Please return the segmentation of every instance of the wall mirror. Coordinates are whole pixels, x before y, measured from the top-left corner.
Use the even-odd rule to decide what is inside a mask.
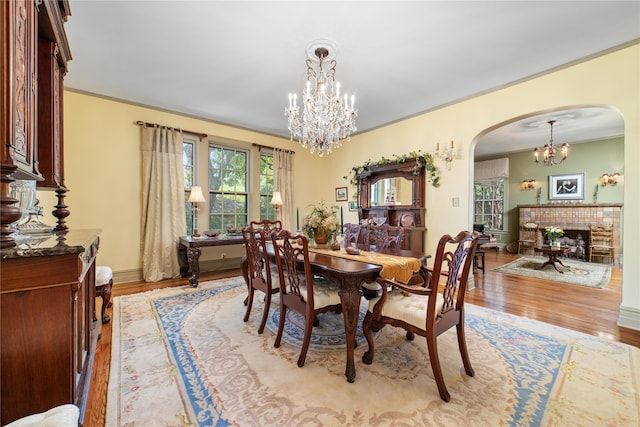
[[[370,206],[411,206],[414,200],[413,193],[413,181],[407,177],[393,177],[380,179],[370,184]]]

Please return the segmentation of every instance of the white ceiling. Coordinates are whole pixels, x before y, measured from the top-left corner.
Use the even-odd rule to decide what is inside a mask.
[[[64,84],[68,88],[280,136],[289,137],[284,112],[289,91],[300,93],[304,84],[306,48],[314,40],[325,37],[337,45],[337,76],[343,91],[356,94],[358,132],[374,129],[466,98],[499,88],[601,53],[640,40],[640,1],[631,1],[267,1],[124,1],[70,0],[71,12],[66,28],[73,57]],[[549,140],[548,120],[555,119],[554,141],[575,143],[578,129],[605,129],[602,135],[623,134],[622,118],[610,109],[581,109],[570,112],[552,113],[510,125],[485,136],[477,147],[476,155],[490,155],[492,151],[518,151]],[[581,131],[579,136],[591,140],[601,136]],[[575,132],[564,136],[563,127]],[[572,126],[562,123],[571,117]],[[492,138],[492,144],[485,144],[485,138]],[[526,142],[529,135],[536,143]]]

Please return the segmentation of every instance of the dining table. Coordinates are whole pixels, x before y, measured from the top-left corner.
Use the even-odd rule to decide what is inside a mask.
[[[427,260],[431,256],[420,251],[398,249],[392,248],[378,249],[364,245],[359,245],[359,254],[355,255],[348,254],[344,249],[336,250],[320,248],[309,248],[309,260],[312,272],[334,280],[339,283],[339,293],[344,321],[346,345],[346,363],[345,374],[347,381],[351,383],[355,381],[356,373],[354,358],[354,353],[361,298],[363,294],[363,284],[375,282],[378,277],[395,278],[404,281],[409,281],[417,275],[422,265],[426,265]],[[248,286],[247,268],[243,266],[242,271]],[[275,258],[275,253],[268,248],[269,256]]]

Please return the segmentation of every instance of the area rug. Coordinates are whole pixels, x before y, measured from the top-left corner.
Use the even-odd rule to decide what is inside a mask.
[[[606,286],[610,279],[611,273],[611,267],[607,265],[562,259],[561,260],[564,265],[555,264],[562,273],[557,272],[550,264],[541,269],[539,269],[548,259],[548,257],[526,256],[492,270],[498,272],[523,276],[590,287],[597,288],[602,288]]]
[[[275,335],[269,328],[261,335],[256,332],[262,310],[262,298],[256,298],[249,322],[242,322],[246,287],[241,277],[201,283],[200,287],[171,288],[115,298],[113,315],[112,360],[107,407],[106,426],[364,426],[433,426],[456,425],[474,426],[605,425],[637,425],[640,421],[640,377],[638,373],[640,349],[476,306],[467,305],[467,340],[475,377],[465,376],[454,330],[440,335],[438,344],[451,402],[441,401],[429,364],[425,340],[406,341],[402,330],[388,326],[377,334],[375,363],[365,366],[360,360],[368,345],[358,345],[355,351],[357,378],[352,384],[344,378],[345,348],[317,349],[335,344],[318,342],[309,351],[304,368],[296,367],[299,348],[293,332],[277,350],[273,346]],[[335,322],[342,316],[334,315],[328,322]]]

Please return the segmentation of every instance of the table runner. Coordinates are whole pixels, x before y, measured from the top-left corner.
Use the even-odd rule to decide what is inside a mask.
[[[420,270],[421,262],[417,258],[400,256],[360,250],[360,255],[353,255],[346,253],[343,249],[339,250],[335,250],[316,248],[309,248],[309,252],[315,252],[368,263],[382,266],[380,276],[386,279],[394,279],[406,283],[414,274]]]

